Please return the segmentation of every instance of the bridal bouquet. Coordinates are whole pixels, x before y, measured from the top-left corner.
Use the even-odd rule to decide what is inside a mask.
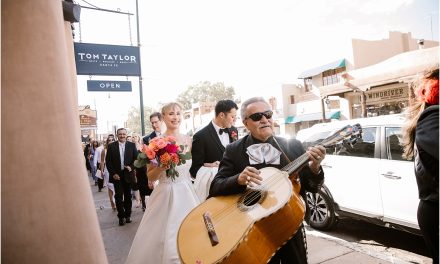
[[[151,164],[152,166],[165,168],[167,176],[173,180],[180,175],[179,174],[175,167],[182,164],[185,164],[187,160],[191,158],[191,152],[183,153],[184,147],[183,145],[179,146],[176,142],[175,138],[171,136],[165,137],[156,137],[152,139],[148,145],[144,145],[141,151],[138,155],[137,159],[134,163],[134,167],[141,168],[147,164]]]

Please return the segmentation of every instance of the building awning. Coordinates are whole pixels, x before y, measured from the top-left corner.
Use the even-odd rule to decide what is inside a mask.
[[[341,59],[336,61],[335,61],[322,66],[318,67],[302,72],[298,77],[298,79],[303,79],[309,77],[315,76],[322,73],[323,72],[332,69],[336,69],[338,68],[345,67],[345,59]]]
[[[318,120],[322,119],[322,113],[310,113],[312,114],[308,114],[293,116],[288,116],[285,120],[285,124],[289,124],[301,122],[305,121],[309,121]],[[340,111],[330,111],[325,113],[326,119],[339,119],[340,117]]]
[[[430,48],[406,52],[394,56],[379,63],[347,72],[344,77],[345,82],[342,82],[330,85],[318,87],[321,98],[331,95],[358,90],[367,91],[370,87],[383,85],[395,82],[413,82],[417,75],[427,69],[438,67],[439,46]]]
[[[439,59],[439,47],[437,46],[431,48],[423,49],[401,53],[379,63],[366,67],[354,70],[347,73],[347,81],[346,86],[350,86],[357,87],[363,91],[367,90],[371,87],[385,84],[397,81],[404,81],[411,82],[416,78],[418,74],[426,70],[434,67],[438,67]]]

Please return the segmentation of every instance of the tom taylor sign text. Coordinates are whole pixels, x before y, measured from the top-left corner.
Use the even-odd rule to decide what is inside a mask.
[[[125,76],[140,76],[139,55],[140,57],[139,47],[129,46],[107,45],[86,43],[74,43],[74,47],[76,67],[78,75],[109,75],[116,76],[120,75]]]

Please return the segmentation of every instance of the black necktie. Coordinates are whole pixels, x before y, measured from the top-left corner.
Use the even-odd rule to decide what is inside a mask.
[[[229,129],[227,128],[222,128],[224,129],[220,128],[219,130],[219,134],[222,135],[224,133],[229,133]]]

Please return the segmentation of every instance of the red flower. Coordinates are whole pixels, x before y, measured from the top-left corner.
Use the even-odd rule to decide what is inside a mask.
[[[139,154],[136,161],[134,165],[139,168],[143,167],[150,163],[154,166],[162,167],[167,169],[166,173],[169,178],[174,179],[179,176],[176,166],[186,163],[184,162],[192,157],[190,152],[183,153],[182,148],[184,149],[184,146],[177,145],[175,139],[171,136],[167,137],[157,137],[151,140],[150,143],[142,148],[142,153]]]
[[[175,144],[167,144],[165,148],[165,151],[169,153],[177,153],[177,152],[179,148],[179,146]]]

